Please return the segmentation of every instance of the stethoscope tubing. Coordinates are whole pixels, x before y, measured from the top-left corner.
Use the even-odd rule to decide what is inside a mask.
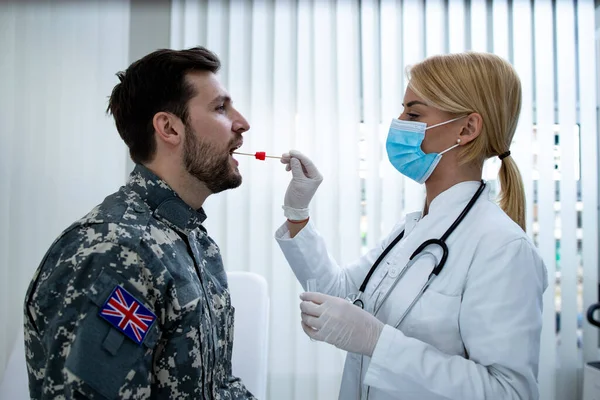
[[[428,277],[427,282],[423,285],[418,294],[403,314],[398,322],[395,326],[397,328],[409,312],[433,281],[443,269],[447,260],[449,251],[446,240],[462,221],[473,207],[483,191],[486,185],[485,181],[481,180],[480,186],[467,205],[446,232],[438,239],[429,239],[422,243],[413,253],[409,259],[409,261],[400,273],[377,306],[374,309],[373,315],[377,315],[378,311],[388,298],[395,287],[408,270],[416,261],[418,256],[428,247],[432,245],[438,245],[442,250],[442,256],[439,262],[434,268]],[[358,292],[353,299],[349,295],[349,299],[354,304],[364,309],[364,302],[362,298],[367,285],[371,277],[377,268],[391,250],[404,236],[405,231],[403,230],[386,248],[377,259],[367,274],[360,287]]]

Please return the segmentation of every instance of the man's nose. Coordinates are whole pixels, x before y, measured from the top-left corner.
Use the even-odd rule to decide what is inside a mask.
[[[249,130],[250,126],[248,122],[243,116],[241,113],[237,112],[237,116],[234,121],[233,126],[233,130],[238,133],[243,133]]]

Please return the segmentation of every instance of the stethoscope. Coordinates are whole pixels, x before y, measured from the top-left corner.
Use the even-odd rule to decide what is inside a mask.
[[[373,315],[376,315],[382,305],[389,296],[396,285],[412,265],[417,261],[417,257],[428,247],[434,245],[439,246],[442,250],[442,256],[438,264],[434,267],[427,280],[409,306],[404,312],[395,326],[397,328],[433,281],[443,269],[446,263],[448,256],[448,248],[446,241],[472,208],[482,193],[486,186],[486,182],[481,180],[480,186],[469,202],[458,217],[443,235],[438,239],[430,239],[422,243],[411,255],[407,264],[399,274],[390,288],[374,310]],[[364,309],[364,304],[362,297],[369,281],[374,272],[387,255],[392,249],[404,236],[405,231],[403,230],[386,248],[377,259],[367,274],[360,287],[358,293],[349,295],[347,299],[360,308]]]

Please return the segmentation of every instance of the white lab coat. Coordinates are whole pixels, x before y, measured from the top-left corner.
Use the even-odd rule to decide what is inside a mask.
[[[406,400],[480,400],[539,399],[537,378],[542,322],[542,295],[547,286],[547,272],[542,260],[529,238],[490,198],[487,187],[468,215],[447,240],[449,252],[445,267],[402,322],[398,329],[394,328],[400,317],[418,293],[434,266],[434,257],[439,260],[441,252],[437,246],[428,248],[396,285],[392,286],[414,250],[427,239],[441,237],[462,211],[479,186],[479,181],[458,183],[435,198],[426,217],[420,212],[408,214],[379,245],[351,265],[341,268],[326,250],[325,242],[311,222],[291,240],[286,223],[276,231],[276,239],[299,281],[304,285],[307,279],[316,278],[321,292],[342,297],[355,293],[376,259],[393,239],[405,228],[405,236],[393,249],[372,276],[364,293],[365,309],[372,313],[375,307],[381,306],[376,316],[386,324],[371,358],[349,353],[346,359],[339,398],[343,400],[366,399],[375,400],[399,399]],[[391,295],[381,304],[381,299],[391,289]]]

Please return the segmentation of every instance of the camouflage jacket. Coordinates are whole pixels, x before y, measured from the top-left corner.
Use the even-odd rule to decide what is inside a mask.
[[[190,208],[168,185],[139,164],[132,173],[127,184],[62,233],[50,248],[34,276],[27,292],[24,309],[26,354],[30,394],[33,399],[77,398],[140,399],[152,398],[221,399],[254,399],[239,379],[232,377],[231,364],[234,315],[219,249],[201,224],[206,217],[203,211]]]

